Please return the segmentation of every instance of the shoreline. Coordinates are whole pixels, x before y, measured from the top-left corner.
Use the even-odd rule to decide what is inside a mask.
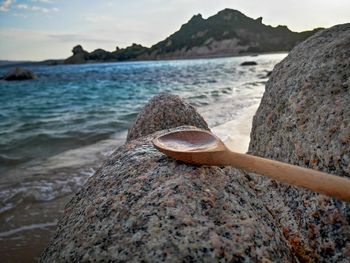
[[[255,53],[249,52],[240,54],[232,55],[217,55],[207,56],[185,57],[171,58],[149,59],[139,59],[133,60],[133,59],[121,61],[116,60],[114,61],[92,61],[83,63],[71,64],[67,64],[63,62],[66,59],[50,59],[42,61],[28,61],[24,62],[16,63],[16,60],[12,65],[12,60],[7,64],[0,65],[0,69],[4,69],[14,67],[49,66],[66,66],[79,65],[102,64],[123,63],[146,62],[170,61],[185,61],[192,60],[211,59],[230,58],[243,57],[247,56],[252,58],[264,55],[283,54],[288,54],[290,51],[278,51],[274,52],[267,52]],[[54,64],[51,63],[56,61],[60,61],[60,63]]]
[[[260,104],[259,103],[243,109],[240,113],[239,117],[237,118],[212,128],[212,132],[220,138],[230,150],[241,153],[247,153],[249,145],[250,139],[250,134],[252,127],[253,117]]]

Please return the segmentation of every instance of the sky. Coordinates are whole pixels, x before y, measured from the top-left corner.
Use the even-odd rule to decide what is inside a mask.
[[[230,8],[238,10],[252,18],[263,17],[263,23],[271,26],[286,25],[292,30],[298,32],[319,27],[328,27],[338,24],[350,22],[350,0],[264,0],[160,0],[22,0],[0,0],[0,60],[37,60],[66,58],[71,55],[72,46],[80,44],[88,51],[100,48],[111,51],[115,50],[116,46],[122,48],[135,43],[150,46],[157,43],[176,31],[194,15],[200,13],[205,18],[213,15],[225,8]]]

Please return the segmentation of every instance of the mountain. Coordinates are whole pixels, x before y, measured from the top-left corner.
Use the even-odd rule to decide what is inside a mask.
[[[176,32],[165,39],[149,48],[135,44],[124,49],[117,49],[112,52],[98,49],[90,53],[77,46],[73,50],[73,56],[64,61],[67,63],[79,63],[109,61],[142,60],[167,59],[192,58],[226,56],[230,56],[248,53],[257,53],[268,52],[289,51],[296,45],[321,29],[321,28],[316,29],[299,33],[291,31],[285,26],[272,27],[262,23],[262,18],[253,19],[236,10],[230,9],[224,9],[215,15],[205,19],[199,14],[194,16]]]

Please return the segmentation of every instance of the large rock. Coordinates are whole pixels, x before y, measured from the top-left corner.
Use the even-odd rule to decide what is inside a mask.
[[[278,223],[260,199],[251,177],[239,170],[232,168],[191,166],[169,158],[155,149],[151,143],[152,139],[166,132],[176,124],[184,123],[183,114],[187,114],[187,121],[206,128],[204,120],[194,109],[174,96],[163,94],[152,99],[139,116],[145,117],[153,125],[151,130],[144,129],[142,121],[137,121],[131,131],[138,131],[133,139],[115,151],[95,174],[88,181],[77,195],[67,204],[63,218],[59,222],[56,235],[42,255],[40,262],[106,262],[110,261],[117,262],[211,262],[215,261],[228,262],[241,262],[245,261],[268,262],[272,261],[289,262],[295,258]],[[188,128],[197,129],[192,126],[183,126],[174,129],[179,130]],[[167,129],[145,136],[144,135],[158,129]],[[173,122],[166,121],[164,115],[169,117]],[[147,109],[153,109],[148,114],[144,114]]]
[[[318,33],[296,47],[290,53],[284,60],[275,67],[266,86],[266,90],[262,99],[261,104],[254,118],[249,151],[254,154],[347,177],[350,177],[350,24],[336,26]],[[263,191],[261,197],[269,207],[276,220],[280,221],[286,238],[292,244],[301,244],[297,252],[300,259],[329,262],[345,262],[350,256],[350,204],[329,198],[307,191],[277,183],[273,181],[261,178],[254,178]],[[286,216],[287,211],[294,211]]]
[[[57,234],[41,257],[41,262],[106,262],[110,261],[121,262],[195,262],[211,262],[219,260],[241,262],[248,260],[263,262],[278,261],[288,263],[293,256],[283,235],[273,217],[256,195],[254,188],[250,183],[250,178],[240,171],[232,168],[208,167],[199,167],[183,164],[167,157],[152,146],[151,140],[166,131],[160,131],[148,136],[133,140],[116,150],[76,196],[68,204],[58,226]],[[180,130],[191,126],[184,126],[176,129]]]
[[[163,93],[162,93],[152,98],[138,115],[133,126],[130,129],[127,136],[127,141],[133,140],[142,136],[148,135],[160,130],[178,127],[184,125],[190,125],[205,129],[209,129],[206,122],[196,111],[193,106],[181,100],[179,96]]]
[[[19,80],[28,80],[35,79],[36,77],[36,75],[31,71],[20,67],[16,67],[16,68],[9,71],[3,78],[3,79],[8,81]]]

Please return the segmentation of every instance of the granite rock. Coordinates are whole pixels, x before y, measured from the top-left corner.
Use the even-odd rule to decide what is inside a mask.
[[[128,141],[147,135],[152,134],[153,132],[185,125],[189,125],[208,130],[208,126],[205,120],[197,112],[194,107],[182,100],[179,96],[165,93],[161,93],[158,95],[153,97],[139,113],[133,125],[129,130],[127,137],[127,141]]]
[[[3,78],[3,79],[8,81],[21,80],[28,80],[35,79],[36,77],[36,75],[31,71],[23,68],[17,67],[16,68],[9,71]]]
[[[286,58],[275,67],[266,85],[266,89],[259,108],[254,117],[249,152],[253,154],[323,171],[350,178],[350,24],[336,26],[319,32],[294,48]],[[305,261],[340,262],[348,262],[350,255],[350,203],[343,202],[304,190],[282,184],[256,176],[253,181],[262,189],[260,196],[271,212],[281,224],[284,234],[300,260]]]
[[[187,165],[169,158],[155,149],[150,140],[170,130],[164,130],[133,140],[117,149],[67,205],[63,217],[59,223],[56,235],[49,246],[42,255],[40,262],[165,262],[241,262],[245,261],[266,262],[274,261],[289,262],[294,257],[277,223],[258,197],[248,175],[234,168],[195,166]],[[190,126],[181,126],[175,130],[194,128]]]
[[[289,262],[295,258],[278,223],[258,197],[259,190],[255,189],[251,176],[237,169],[226,167],[211,167],[187,165],[169,158],[154,148],[151,142],[152,139],[171,130],[199,129],[193,126],[171,127],[184,122],[183,115],[191,122],[208,129],[202,117],[191,107],[175,96],[162,94],[152,99],[140,115],[152,125],[152,130],[148,130],[140,117],[131,130],[138,131],[135,136],[113,153],[66,206],[64,214],[59,222],[56,235],[41,256],[40,262],[164,262],[241,262],[245,261],[266,262],[274,261]],[[158,129],[164,130],[152,132]]]

